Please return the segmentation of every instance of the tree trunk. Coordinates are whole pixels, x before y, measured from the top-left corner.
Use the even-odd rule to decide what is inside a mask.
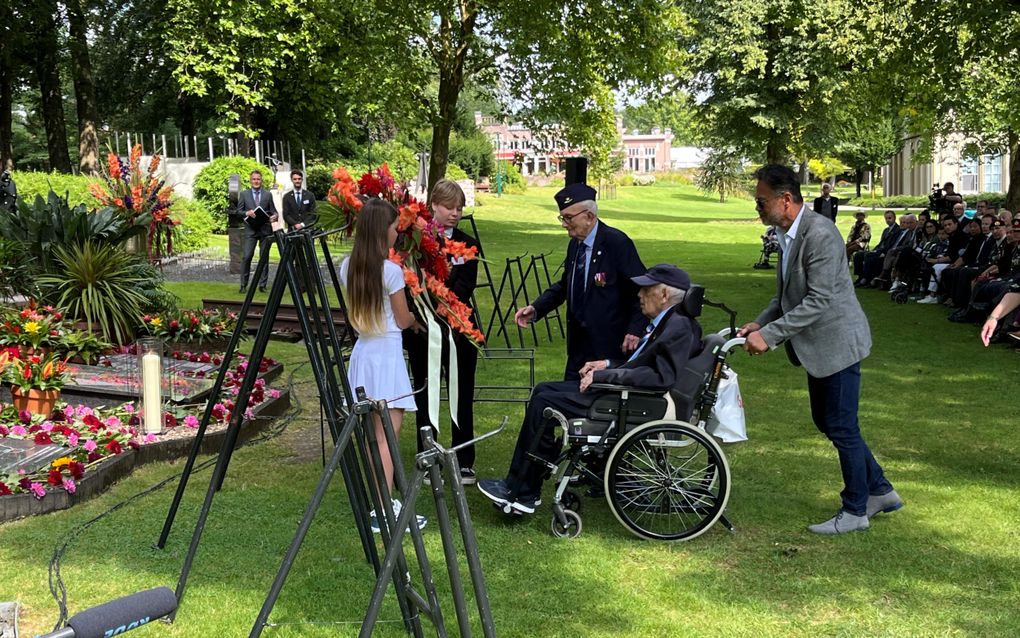
[[[1017,132],[1011,129],[1007,131],[1009,154],[1010,152],[1009,175],[1009,186],[1006,198],[1006,208],[1016,214],[1020,209],[1020,143]]]
[[[864,169],[858,167],[855,172],[856,197],[859,198],[861,197],[861,189],[864,173]]]
[[[463,12],[459,17],[458,32],[454,35],[449,19],[445,16],[441,17],[440,36],[446,42],[442,47],[441,59],[436,60],[440,73],[438,96],[438,112],[433,122],[433,132],[429,165],[428,192],[431,193],[433,186],[445,176],[449,160],[448,156],[450,135],[456,115],[456,108],[465,80],[465,63],[470,45],[474,37],[474,27],[478,13],[478,6],[473,3],[465,3],[460,6]]]
[[[766,163],[771,164],[785,164],[787,159],[786,150],[786,141],[779,132],[774,131],[770,133],[766,149]]]
[[[9,38],[0,38],[0,171],[13,169],[13,138],[12,125],[14,72],[11,57]],[[0,23],[9,24],[11,20],[10,5],[4,1],[0,10]]]
[[[799,172],[799,176],[801,185],[805,186],[809,184],[809,173],[808,164],[809,160],[806,156],[800,161]]]
[[[71,173],[71,168],[58,64],[57,24],[55,20],[56,8],[55,2],[47,2],[36,9],[33,44],[35,56],[35,71],[41,95],[41,112],[45,127],[50,170]]]
[[[79,169],[82,175],[98,175],[98,112],[91,63],[86,35],[88,28],[85,16],[81,8],[80,0],[65,0],[68,16],[70,37],[69,41],[79,130]]]

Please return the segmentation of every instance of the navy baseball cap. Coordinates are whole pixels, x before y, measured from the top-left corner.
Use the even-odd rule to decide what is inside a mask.
[[[572,205],[582,201],[594,201],[598,192],[593,188],[585,184],[579,183],[575,183],[567,186],[556,193],[553,197],[557,203],[559,210],[563,210]]]
[[[668,286],[687,291],[691,285],[691,280],[688,274],[683,270],[671,264],[659,264],[650,268],[645,275],[630,278],[637,285],[642,287],[660,284],[664,284]]]

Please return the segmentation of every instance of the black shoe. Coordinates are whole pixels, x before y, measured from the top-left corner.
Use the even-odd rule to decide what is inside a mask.
[[[245,294],[247,289],[246,286],[242,285],[239,289],[239,294]]]
[[[263,293],[267,293],[268,291],[268,290],[267,286],[262,285],[264,286],[259,286],[259,291]]]

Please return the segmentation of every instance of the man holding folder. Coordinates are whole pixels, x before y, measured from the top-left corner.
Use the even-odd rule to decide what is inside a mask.
[[[261,243],[260,261],[270,244],[260,242],[273,234],[272,223],[278,220],[278,215],[272,195],[269,191],[263,188],[261,171],[255,170],[250,175],[251,188],[242,191],[239,196],[237,206],[233,214],[244,222],[244,238],[241,271],[240,293],[245,293],[249,281],[251,265],[256,245]],[[266,293],[268,284],[268,268],[262,275],[259,285],[259,290]]]

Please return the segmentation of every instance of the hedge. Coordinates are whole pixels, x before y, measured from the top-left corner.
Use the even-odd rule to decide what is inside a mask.
[[[38,195],[46,199],[51,189],[61,196],[67,196],[69,203],[72,207],[80,204],[84,204],[89,207],[96,207],[98,203],[88,190],[89,184],[98,180],[88,177],[59,173],[13,171],[12,176],[17,188],[19,199],[30,202]]]

